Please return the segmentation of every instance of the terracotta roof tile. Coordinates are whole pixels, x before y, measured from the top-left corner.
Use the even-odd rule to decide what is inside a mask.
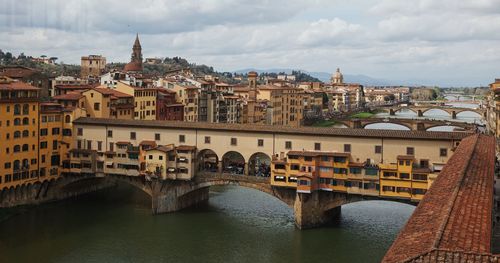
[[[495,143],[493,137],[482,135],[473,135],[462,140],[460,144],[408,221],[385,256],[382,262],[449,262],[433,260],[431,256],[428,261],[419,261],[421,257],[425,257],[437,250],[452,251],[462,256],[468,253],[479,254],[490,254],[491,232],[491,222],[493,199],[493,182],[495,159]]]

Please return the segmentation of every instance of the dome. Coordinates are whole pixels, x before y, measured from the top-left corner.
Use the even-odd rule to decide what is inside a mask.
[[[252,71],[248,73],[248,77],[257,77],[258,76],[257,72],[253,71]]]
[[[339,68],[338,67],[335,73],[334,72],[334,77],[337,78],[341,78],[342,77],[342,73],[341,73]]]
[[[129,72],[133,72],[142,71],[142,63],[137,62],[133,61],[128,63],[127,63],[124,68],[124,71]]]

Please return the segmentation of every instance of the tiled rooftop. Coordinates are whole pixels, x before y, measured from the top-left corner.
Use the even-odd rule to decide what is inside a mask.
[[[460,140],[470,135],[472,133],[464,132],[437,132],[419,131],[360,129],[333,128],[313,127],[302,127],[298,128],[272,125],[246,124],[228,124],[212,123],[194,122],[172,121],[136,120],[121,120],[115,119],[93,118],[82,117],[74,121],[73,124],[88,125],[106,125],[111,126],[134,127],[173,129],[217,130],[218,131],[244,132],[271,133],[281,134],[300,135],[329,136],[360,137],[383,138],[412,139],[439,140]]]
[[[487,261],[486,258],[495,258],[490,254],[491,240],[493,193],[493,182],[495,159],[495,145],[493,137],[482,135],[472,135],[462,140],[460,144],[408,221],[385,256],[382,262],[450,262],[454,258],[459,262],[497,262],[499,261]],[[477,258],[477,260],[467,261],[472,258]]]

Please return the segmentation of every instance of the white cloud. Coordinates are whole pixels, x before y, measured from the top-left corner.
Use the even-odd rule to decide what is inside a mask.
[[[212,65],[221,70],[233,70],[250,67],[269,68],[281,67],[330,72],[340,66],[345,73],[366,74],[388,79],[403,79],[418,78],[441,84],[462,83],[473,85],[488,83],[499,74],[500,62],[500,0],[465,0],[461,1],[445,0],[440,1],[428,0],[403,1],[399,0],[341,1],[317,0],[313,1],[257,0],[253,1],[221,0],[148,0],[140,2],[129,0],[116,1],[110,0],[48,0],[44,1],[24,0],[4,0],[3,7],[0,11],[0,49],[29,54],[56,56],[65,62],[78,63],[81,55],[103,54],[111,61],[128,61],[135,32],[139,32],[145,57],[162,56],[183,56],[194,62]]]

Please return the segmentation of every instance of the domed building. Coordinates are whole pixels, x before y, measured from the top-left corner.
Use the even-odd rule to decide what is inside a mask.
[[[143,70],[143,66],[142,61],[143,60],[142,53],[142,48],[139,40],[138,33],[136,36],[135,42],[133,46],[133,51],[131,57],[131,61],[127,64],[125,65],[124,70],[126,72],[139,72]]]
[[[337,68],[336,72],[333,74],[331,80],[332,84],[343,84],[343,77],[342,73],[341,73],[339,68]]]

